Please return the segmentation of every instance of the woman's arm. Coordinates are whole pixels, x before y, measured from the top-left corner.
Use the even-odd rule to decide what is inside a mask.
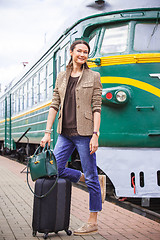
[[[98,147],[98,135],[94,134],[93,134],[91,139],[90,142],[90,152],[91,150],[90,154],[92,154],[97,151]],[[100,124],[100,120],[101,114],[98,112],[94,112],[94,117],[93,115],[94,121],[94,132],[99,132]]]
[[[92,108],[93,114],[94,128],[93,132],[99,132],[100,124],[101,113],[102,95],[102,86],[100,78],[100,74],[97,72],[95,72],[94,90],[93,92],[92,99]],[[94,134],[93,135],[90,142],[90,154],[93,154],[96,150],[97,152],[98,146],[98,135]]]
[[[49,110],[48,118],[47,121],[46,130],[49,130],[47,131],[49,132],[46,132],[40,143],[41,147],[44,147],[47,142],[48,142],[48,146],[50,146],[51,138],[50,134],[51,135],[52,134],[48,131],[52,131],[51,130],[52,126],[55,120],[57,112],[55,109],[51,107]]]
[[[100,78],[100,76],[99,72],[94,72],[94,86],[92,98],[92,111],[94,112],[99,111],[99,112],[101,111],[102,97],[102,86]]]

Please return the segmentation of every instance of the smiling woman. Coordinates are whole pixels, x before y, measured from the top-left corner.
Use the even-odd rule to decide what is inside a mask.
[[[71,133],[77,135],[70,138],[90,138],[88,145],[93,153],[97,148],[96,157],[99,174],[106,174],[108,195],[112,194],[117,197],[142,198],[160,198],[159,178],[160,132],[160,83],[159,79],[160,73],[160,50],[159,46],[160,32],[159,26],[160,16],[160,0],[143,0],[139,1],[117,0],[107,1],[99,8],[96,1],[84,1],[83,7],[78,1],[69,0],[63,2],[63,7],[68,15],[72,10],[72,4],[80,4],[80,9],[86,17],[82,18],[76,15],[78,21],[73,22],[73,14],[70,20],[71,25],[66,22],[64,28],[59,28],[54,34],[54,38],[49,46],[45,45],[44,49],[32,64],[28,65],[20,76],[16,78],[0,98],[0,106],[3,110],[0,119],[0,148],[3,153],[11,151],[19,153],[19,159],[23,159],[26,155],[29,146],[31,156],[45,134],[50,141],[51,149],[56,146],[57,141],[66,140]],[[80,159],[85,156],[79,156],[77,149],[73,150],[72,145],[68,157],[68,165],[70,169],[78,170],[79,176],[82,169]],[[5,30],[13,32],[15,27],[10,18],[10,14],[6,15],[0,24],[5,26]],[[64,20],[60,11],[57,17],[55,14],[56,22],[51,17],[48,26],[53,31],[53,27]],[[33,27],[38,21],[37,31],[41,26],[40,22],[46,14],[37,15],[37,10],[34,14]],[[98,139],[101,90],[101,82],[103,86],[103,99],[101,115],[100,135]],[[52,119],[56,116],[52,127],[52,123],[46,127],[48,112],[52,113]],[[6,53],[10,49],[10,56],[16,56],[17,52],[11,52],[10,45],[6,42]],[[29,145],[21,136],[28,130]],[[72,49],[72,43],[78,39],[88,43],[78,42]],[[61,1],[46,0],[41,2],[55,2],[62,5]],[[30,15],[24,15],[25,21],[30,21]],[[14,39],[11,34],[6,36],[14,43]],[[10,25],[5,25],[7,15],[10,21]],[[132,183],[133,174],[135,178],[135,190]],[[27,150],[25,154],[21,154],[20,148]],[[54,15],[52,7],[48,13]],[[92,2],[92,5],[85,7],[88,2]],[[66,168],[60,167],[61,173]],[[90,52],[87,43],[92,47]],[[91,8],[97,14],[92,14]],[[143,177],[144,184],[140,184]],[[20,24],[21,29],[26,28]],[[57,154],[59,148],[55,147]],[[98,200],[96,210],[99,208]],[[63,34],[58,34],[64,29]],[[84,150],[79,153],[84,155]],[[68,116],[67,113],[75,113]],[[91,205],[91,211],[95,207]],[[0,44],[1,50],[4,45]],[[72,58],[67,67],[70,57]],[[87,158],[93,157],[94,153]],[[32,34],[28,33],[32,39]],[[45,19],[42,25],[46,23]],[[91,180],[86,177],[87,181]]]
[[[91,234],[96,232],[98,228],[97,225],[97,213],[102,210],[102,206],[101,191],[98,176],[95,153],[98,148],[98,135],[100,124],[101,100],[102,88],[99,74],[90,70],[87,64],[88,55],[90,51],[88,43],[83,40],[78,40],[73,42],[70,48],[70,54],[71,58],[65,72],[60,72],[57,78],[53,95],[51,106],[49,111],[45,134],[40,143],[43,148],[47,142],[50,146],[51,138],[51,130],[57,114],[60,104],[61,106],[59,117],[58,129],[57,130],[59,134],[57,142],[54,149],[54,154],[57,161],[59,176],[63,178],[68,178],[71,182],[85,181],[88,187],[90,198],[90,213],[88,221],[82,228],[74,231],[74,235]],[[83,172],[83,173],[77,170],[65,168],[68,159],[76,148],[80,156]]]

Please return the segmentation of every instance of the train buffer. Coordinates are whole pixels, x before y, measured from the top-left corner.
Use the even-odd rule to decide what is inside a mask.
[[[0,218],[0,239],[7,240],[16,240],[27,239],[25,240],[43,239],[42,234],[38,233],[37,237],[33,238],[31,229],[32,221],[32,216],[33,196],[28,187],[26,181],[26,174],[21,174],[22,164],[4,157],[0,155],[0,207],[1,211]],[[105,239],[110,240],[138,239],[145,240],[160,240],[160,223],[149,219],[145,217],[122,208],[110,202],[105,201],[103,205],[103,210],[99,213],[98,217],[99,233],[92,236],[84,236],[80,237],[74,236],[68,237],[64,231],[59,232],[57,235],[53,234],[50,234],[50,239],[57,240],[73,239],[84,240],[101,240]],[[72,188],[71,214],[70,229],[73,230],[81,226],[81,224],[87,220],[89,212],[88,209],[88,192],[79,188],[74,184]]]

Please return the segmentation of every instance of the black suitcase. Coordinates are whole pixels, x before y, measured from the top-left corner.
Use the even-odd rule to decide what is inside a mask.
[[[44,233],[44,238],[45,240],[48,236],[48,232],[49,233],[53,232],[58,233],[58,231],[65,230],[67,234],[67,235],[71,235],[72,233],[69,229],[70,214],[71,192],[71,182],[67,179],[61,179],[59,178],[57,183],[55,187],[46,197],[42,198],[38,198],[34,195],[33,214],[32,226],[33,230],[33,236],[35,237],[37,232],[42,233]],[[38,195],[42,195],[46,193],[51,188],[55,181],[55,179],[51,179],[41,178],[43,179],[38,179],[35,184],[35,194]]]

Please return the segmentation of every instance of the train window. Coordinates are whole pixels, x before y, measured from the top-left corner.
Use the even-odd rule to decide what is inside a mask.
[[[5,99],[3,102],[3,117],[5,117]]]
[[[53,73],[53,59],[52,59],[48,62],[47,67],[48,65],[48,71],[47,71],[49,76],[51,74]]]
[[[65,62],[65,48],[62,48],[60,54],[61,62],[60,60],[61,69],[65,70],[62,68],[64,68]]]
[[[61,61],[60,53],[60,49],[58,49],[58,50],[54,55],[54,75],[53,80],[55,76],[55,80],[57,76],[60,71]]]
[[[16,96],[14,91],[12,98],[12,106],[13,110],[12,114],[16,113],[15,112],[15,102]]]
[[[60,56],[57,56],[56,61],[56,73],[58,76],[59,71],[60,72],[61,58]]]
[[[70,49],[69,43],[65,48],[65,68],[68,64],[70,59],[69,47]]]
[[[96,35],[97,32],[96,31],[92,33],[89,38],[90,54],[89,54],[91,57],[95,49],[95,45],[96,39],[97,33]]]
[[[38,73],[38,77],[37,86],[37,102],[41,101],[40,100],[40,73]]]
[[[24,85],[22,88],[22,101],[21,99],[22,103],[22,110],[24,110],[24,96],[25,94],[24,89]]]
[[[18,113],[19,105],[19,98],[18,89],[16,92],[15,101],[16,107],[15,105],[16,109],[15,112]]]
[[[38,78],[36,74],[32,79],[32,105],[33,105],[37,104],[38,100]]]
[[[47,95],[49,100],[52,96],[53,92],[53,59],[51,59],[48,63],[47,67],[46,65],[47,69],[47,74],[46,72],[47,78],[47,82],[48,92]]]
[[[0,114],[0,118],[4,117],[3,116],[3,109],[2,102],[0,102],[0,110],[1,108]]]
[[[68,63],[70,58],[69,49],[69,44],[68,42],[65,46],[64,45],[62,49],[61,47],[60,53],[60,57],[59,61],[60,65],[60,69],[61,71],[65,71],[66,67],[66,66]]]
[[[0,110],[1,108],[0,114],[0,118],[2,118],[2,110],[3,112],[2,107],[2,103],[0,98]]]
[[[42,102],[43,100],[44,102],[45,97],[46,93],[45,95],[46,91],[46,84],[44,70],[41,70],[39,73],[39,77],[38,92],[38,101]]]
[[[124,26],[114,27],[106,27],[104,35],[100,52],[102,55],[105,54],[109,53],[124,52],[126,49],[127,45],[128,29],[128,25],[122,25]]]
[[[3,118],[3,102],[1,102],[0,105],[0,109],[1,109],[0,113],[0,117]]]
[[[5,116],[5,101],[2,101],[1,104],[1,109],[0,107],[1,111],[0,110],[1,113],[1,117],[4,118]]]
[[[11,115],[13,115],[15,111],[15,107],[14,109],[15,103],[15,93],[13,93],[11,97]]]
[[[49,75],[48,78],[48,99],[51,99],[53,94],[53,75]]]
[[[27,84],[25,82],[24,88],[24,92],[23,96],[24,100],[24,109],[28,108],[27,107]]]
[[[30,94],[29,93],[31,92],[31,88],[29,92],[29,82],[31,81],[28,81],[27,84],[27,100],[26,98],[27,109],[29,106],[29,99],[30,95],[29,97]]]
[[[14,111],[16,114],[17,110],[17,92],[15,92],[14,97]]]
[[[27,108],[31,106],[32,104],[32,89],[33,91],[32,87],[32,83],[31,78],[27,83]]]
[[[135,27],[134,45],[134,50],[137,51],[160,51],[160,46],[159,42],[160,36],[160,25],[153,23],[137,23]]]
[[[3,111],[2,108],[3,110],[2,106],[2,102],[0,102],[0,110],[1,108],[0,114],[0,118],[2,118],[3,117],[2,112]]]
[[[48,93],[48,65],[46,65],[45,70],[45,79],[44,77],[45,85],[45,96],[44,96],[46,100]]]
[[[3,116],[2,113],[3,109],[2,106],[2,102],[0,102],[0,110],[1,108],[0,114],[0,118],[4,117]]]
[[[21,110],[21,99],[22,93],[22,89],[20,88],[18,92],[18,112],[22,111]]]
[[[23,87],[21,87],[19,91],[19,111],[22,111],[24,109],[24,105],[23,92]]]
[[[48,76],[48,88],[49,86],[48,93],[48,98],[50,99],[52,97],[53,93],[53,75],[54,74]]]
[[[3,102],[3,117],[5,117],[5,99]]]

